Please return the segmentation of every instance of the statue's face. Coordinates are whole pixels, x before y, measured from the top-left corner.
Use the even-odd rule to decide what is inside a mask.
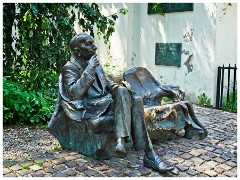
[[[82,57],[86,59],[90,59],[92,56],[96,54],[97,47],[95,46],[94,41],[92,37],[88,35],[85,35],[82,40],[81,40],[79,49],[81,56]]]

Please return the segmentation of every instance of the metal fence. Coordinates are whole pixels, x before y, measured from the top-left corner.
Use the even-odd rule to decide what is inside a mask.
[[[228,67],[224,67],[224,64],[221,68],[220,66],[218,67],[217,84],[216,99],[216,103],[215,108],[218,109],[222,109],[223,103],[223,98],[225,98],[226,96],[227,104],[232,103],[232,106],[235,102],[236,94],[236,86],[237,82],[236,77],[236,72],[237,70],[236,63],[234,67],[232,67],[231,68],[230,63]],[[231,91],[233,94],[232,102],[230,102],[229,96]],[[226,73],[227,79],[223,79],[225,78],[225,70],[227,71],[227,75]],[[232,77],[230,82],[231,72],[232,70],[233,72]],[[231,88],[230,84],[233,86]],[[233,89],[232,90],[232,91],[229,90]],[[226,82],[226,86],[225,84]],[[225,93],[224,92],[225,89]],[[232,82],[232,85],[231,83]],[[224,87],[225,85],[225,88]]]

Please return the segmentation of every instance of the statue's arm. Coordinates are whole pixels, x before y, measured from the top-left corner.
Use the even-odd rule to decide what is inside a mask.
[[[75,67],[71,65],[67,66],[64,66],[62,74],[62,76],[66,91],[67,91],[70,96],[71,100],[78,99],[83,99],[89,87],[91,86],[95,79],[93,72],[93,70],[88,66],[82,73]]]

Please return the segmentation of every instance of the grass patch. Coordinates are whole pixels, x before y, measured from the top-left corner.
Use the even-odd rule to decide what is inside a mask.
[[[25,165],[21,167],[23,167],[23,169],[29,170],[30,169],[30,165]]]
[[[43,167],[43,162],[38,162],[37,165],[41,167]]]

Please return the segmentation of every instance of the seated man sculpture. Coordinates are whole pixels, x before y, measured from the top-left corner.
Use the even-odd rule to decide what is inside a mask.
[[[48,126],[48,131],[54,135],[59,141],[63,148],[76,150],[82,153],[96,158],[103,151],[97,151],[96,157],[94,152],[91,154],[93,148],[101,149],[103,139],[100,138],[106,134],[110,135],[106,131],[113,131],[116,136],[105,136],[109,138],[105,145],[111,143],[113,137],[115,137],[115,148],[116,154],[122,155],[126,155],[125,142],[133,141],[135,150],[144,150],[145,154],[143,160],[144,166],[159,172],[167,172],[173,170],[173,167],[168,165],[161,160],[154,151],[152,144],[145,126],[144,117],[144,108],[142,98],[135,96],[133,97],[127,88],[118,85],[107,78],[97,58],[96,53],[97,48],[92,37],[85,33],[82,33],[73,37],[70,43],[70,47],[74,54],[68,62],[64,66],[61,74],[59,77],[59,92],[57,104],[53,115]],[[79,135],[80,130],[82,133]]]

